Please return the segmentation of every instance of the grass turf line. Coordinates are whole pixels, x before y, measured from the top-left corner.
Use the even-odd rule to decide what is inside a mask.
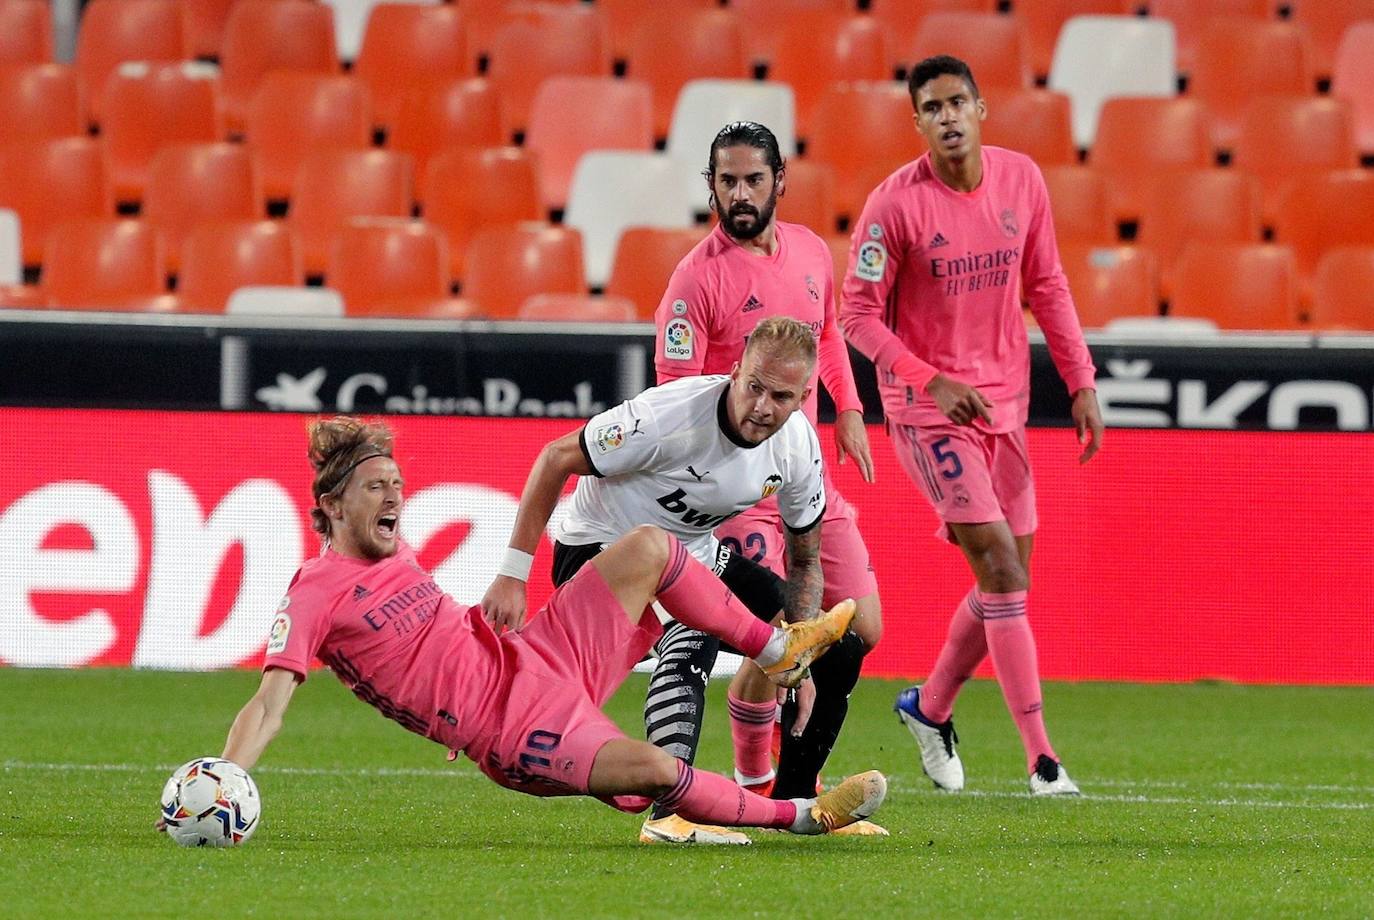
[[[1046,693],[1047,721],[1065,764],[1090,797],[1081,801],[1033,801],[1024,796],[1023,757],[995,683],[970,683],[956,713],[971,793],[954,797],[933,792],[919,770],[911,741],[890,711],[896,682],[861,681],[828,778],[876,766],[892,776],[892,792],[878,819],[894,833],[889,839],[802,838],[755,832],[753,848],[662,848],[634,844],[639,821],[588,800],[540,800],[497,789],[465,762],[446,766],[441,748],[407,733],[358,702],[325,673],[297,692],[284,729],[254,773],[264,797],[264,824],[249,845],[234,851],[183,850],[151,832],[159,790],[171,767],[199,754],[218,753],[230,720],[257,684],[254,673],[175,674],[113,670],[67,672],[0,670],[0,913],[6,916],[177,916],[208,911],[227,916],[761,917],[796,911],[840,917],[985,916],[1370,916],[1374,905],[1374,690],[1332,688],[1256,688],[1215,685],[1050,684]],[[699,765],[723,771],[730,746],[721,681],[716,681]],[[633,676],[608,708],[635,735],[645,679]]]

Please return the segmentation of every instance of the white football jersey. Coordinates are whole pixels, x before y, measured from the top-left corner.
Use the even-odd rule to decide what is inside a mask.
[[[717,545],[712,531],[726,520],[775,494],[783,521],[792,532],[804,532],[820,522],[825,506],[821,451],[817,434],[803,412],[797,410],[775,434],[757,446],[743,442],[729,425],[725,401],[730,377],[714,375],[684,378],[649,390],[590,419],[581,433],[581,447],[596,476],[581,476],[556,539],[568,545],[612,542],[640,524],[654,524],[677,537],[698,560],[709,566],[714,560]]]

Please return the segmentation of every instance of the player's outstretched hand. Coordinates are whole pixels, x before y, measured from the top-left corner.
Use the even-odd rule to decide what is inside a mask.
[[[1075,393],[1070,413],[1075,423],[1078,442],[1085,446],[1079,458],[1080,465],[1085,463],[1093,457],[1101,447],[1105,430],[1095,390],[1089,389],[1081,389]]]
[[[993,408],[993,403],[980,391],[974,387],[952,379],[942,374],[938,374],[926,385],[926,391],[935,401],[940,411],[956,425],[970,425],[976,418],[981,418],[990,425],[993,420],[989,410]]]
[[[847,410],[838,414],[835,426],[835,437],[838,464],[844,464],[846,456],[852,457],[865,481],[871,483],[875,481],[874,471],[868,437],[861,413],[855,410]]]
[[[164,818],[159,817],[154,826],[155,832],[161,833],[165,831],[167,826]]]
[[[498,634],[503,628],[518,629],[524,624],[526,611],[526,584],[522,580],[503,575],[498,575],[486,592],[480,604],[484,618]]]

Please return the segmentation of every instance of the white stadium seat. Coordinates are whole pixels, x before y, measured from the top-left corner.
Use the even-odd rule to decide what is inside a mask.
[[[0,209],[0,285],[16,285],[22,282],[21,233],[19,218],[15,211],[8,209]]]
[[[247,286],[234,291],[226,305],[226,313],[230,315],[251,316],[307,317],[342,317],[344,313],[344,301],[339,292],[326,287],[254,286]]]
[[[586,280],[592,287],[603,287],[609,278],[616,248],[623,231],[631,225],[668,228],[691,226],[694,222],[694,201],[705,197],[704,185],[698,174],[695,186],[686,181],[693,176],[691,169],[662,154],[624,151],[596,151],[584,155],[579,161],[572,180],[564,223],[582,232]],[[688,187],[698,189],[694,199]]]
[[[1050,89],[1067,94],[1071,100],[1074,141],[1081,148],[1092,147],[1100,110],[1105,99],[1122,96],[1170,97],[1177,94],[1175,27],[1168,20],[1122,16],[1079,16],[1069,19],[1060,32],[1054,53],[1048,83]]]
[[[707,162],[707,153],[717,133],[729,122],[752,121],[768,127],[777,138],[782,155],[786,157],[796,153],[795,100],[791,86],[781,83],[746,80],[705,79],[692,81],[685,85],[676,100],[665,149],[669,156],[689,167],[692,174],[689,190],[697,210],[705,212],[706,188],[699,174]]]

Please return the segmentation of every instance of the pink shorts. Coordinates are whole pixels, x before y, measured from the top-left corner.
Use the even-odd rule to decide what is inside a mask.
[[[857,513],[826,477],[827,503],[821,525],[821,560],[824,579],[822,606],[827,609],[845,598],[862,598],[877,591],[877,584],[866,547],[857,527]],[[715,534],[722,543],[730,542],[735,552],[767,567],[785,579],[783,523],[775,499],[770,499],[749,509],[717,528]]]
[[[891,426],[893,450],[907,475],[919,487],[943,522],[935,535],[950,540],[949,523],[983,523],[1006,520],[1014,536],[1034,534],[1037,524],[1034,487],[1023,427],[1004,434],[991,434],[968,426],[944,425],[923,427],[895,424]]]
[[[536,796],[589,795],[589,778],[596,755],[606,742],[626,736],[600,709],[663,632],[650,608],[637,625],[631,623],[595,566],[588,564],[554,593],[546,606],[519,631],[502,635],[506,658],[514,672],[504,700],[495,706],[493,716],[465,751],[484,773],[502,786]],[[609,803],[626,811],[642,811],[650,802],[639,797],[619,796]]]

